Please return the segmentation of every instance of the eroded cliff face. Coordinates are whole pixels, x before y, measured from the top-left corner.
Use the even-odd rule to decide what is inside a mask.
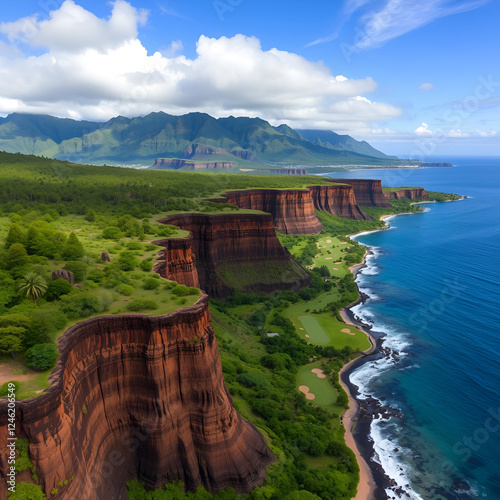
[[[382,189],[381,180],[361,179],[333,179],[325,177],[325,181],[348,184],[353,186],[356,200],[358,205],[363,206],[388,207],[391,206],[385,197]]]
[[[60,359],[51,377],[52,385],[41,396],[16,403],[17,434],[29,438],[32,461],[36,468],[39,481],[48,497],[53,488],[58,488],[58,496],[65,499],[94,500],[126,498],[123,487],[127,480],[138,478],[150,487],[160,487],[168,481],[180,479],[191,489],[203,484],[212,493],[231,486],[239,492],[247,492],[260,483],[273,456],[257,429],[240,417],[233,407],[231,398],[223,379],[217,344],[211,324],[207,296],[203,294],[195,305],[162,316],[130,315],[96,317],[73,326],[59,340]],[[7,403],[3,400],[0,404],[0,434],[4,443],[6,436]],[[6,450],[3,446],[0,456],[2,479],[1,495],[5,498]]]
[[[158,169],[190,170],[203,170],[221,168],[226,169],[231,168],[235,168],[235,162],[225,161],[202,162],[189,160],[162,158],[157,158],[151,168]]]
[[[315,209],[328,212],[339,217],[360,220],[372,220],[369,216],[358,207],[354,192],[354,188],[350,185],[343,184],[328,186],[313,186],[307,187],[311,192]]]
[[[224,193],[223,196],[226,201],[220,199],[212,201],[224,202],[237,206],[242,209],[250,209],[263,211],[271,214],[274,226],[278,232],[285,234],[312,234],[320,232],[323,227],[316,216],[314,205],[310,190],[304,189],[279,190],[275,189],[252,189],[250,190],[236,191]]]
[[[385,198],[389,200],[406,199],[429,199],[429,195],[424,188],[415,188],[413,189],[404,189],[393,191],[388,191],[384,192]]]
[[[158,222],[174,225],[191,232],[196,265],[200,286],[204,290],[212,297],[225,298],[235,290],[230,282],[238,282],[242,289],[249,292],[270,291],[284,288],[297,290],[310,283],[310,277],[291,257],[289,253],[280,243],[276,235],[271,214],[250,214],[232,213],[215,215],[211,214],[194,213],[170,216]],[[248,278],[248,287],[245,283]]]
[[[195,263],[195,257],[193,249],[193,240],[191,236],[186,238],[170,238],[154,241],[154,244],[165,247],[165,250],[160,251],[158,255],[158,261],[154,267],[154,271],[164,278],[189,286],[200,287],[198,275]]]

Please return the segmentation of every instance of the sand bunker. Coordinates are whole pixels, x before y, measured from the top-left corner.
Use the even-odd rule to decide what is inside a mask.
[[[337,261],[339,262],[335,262],[335,264],[342,264],[342,261]]]
[[[312,369],[311,371],[316,374],[318,378],[326,378],[326,376],[322,370],[318,368],[314,368],[316,369]]]
[[[299,328],[299,330],[304,330],[304,328]]]
[[[342,242],[339,244],[347,244],[347,242]]]
[[[326,243],[330,243],[333,241],[330,240],[326,240]]]
[[[339,269],[335,267],[331,268],[336,271],[340,270]]]
[[[332,260],[332,257],[326,257],[325,260]]]
[[[350,329],[346,328],[344,329],[342,329],[341,332],[350,334],[351,335],[355,335],[355,333],[351,332]]]
[[[306,336],[304,337],[309,338],[309,335],[307,334],[304,335]]]
[[[315,399],[315,395],[309,392],[310,391],[309,387],[302,385],[300,387],[299,385],[299,390],[305,395],[308,400],[312,400]]]

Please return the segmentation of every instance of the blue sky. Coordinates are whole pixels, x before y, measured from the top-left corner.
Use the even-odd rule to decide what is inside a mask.
[[[500,155],[500,31],[498,27],[500,3],[494,0],[354,0],[331,2],[315,0],[304,2],[248,0],[216,0],[172,1],[118,0],[109,3],[91,0],[25,0],[0,4],[0,115],[17,112],[45,113],[79,119],[105,120],[117,115],[137,116],[160,110],[175,114],[198,110],[217,116],[237,115],[260,116],[274,124],[287,123],[294,127],[330,129],[366,140],[387,153],[412,158],[451,154]]]

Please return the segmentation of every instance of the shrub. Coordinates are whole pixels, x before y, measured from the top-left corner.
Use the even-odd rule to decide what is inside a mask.
[[[20,386],[20,382],[13,380],[14,381],[10,381],[6,382],[0,386],[0,397],[5,397],[10,392],[9,388],[9,384],[14,384],[15,388],[14,393],[18,391]]]
[[[28,366],[40,371],[46,370],[54,366],[58,357],[58,351],[56,345],[49,343],[42,344],[37,344],[26,351],[26,360]]]
[[[252,372],[242,374],[237,377],[237,381],[242,385],[246,387],[266,388],[270,386],[270,384],[266,376],[262,374]]]
[[[34,500],[46,500],[46,497],[42,490],[42,487],[36,484],[24,482],[19,482],[16,484],[16,488],[13,493],[8,496],[9,500],[27,500],[25,499]]]
[[[159,280],[152,277],[149,277],[144,280],[143,284],[143,288],[146,290],[152,290],[156,289],[160,287],[160,283]]]
[[[187,286],[180,284],[176,284],[172,289],[172,294],[181,297],[179,296],[195,295],[199,294],[199,289],[195,287],[187,287]]]
[[[137,311],[148,310],[153,310],[158,308],[158,304],[153,300],[141,299],[135,299],[126,306],[127,310],[137,312]]]
[[[88,293],[84,292],[78,294],[65,296],[61,297],[62,304],[61,309],[70,318],[74,319],[87,317],[102,311],[102,306],[100,300],[96,297]]]
[[[146,259],[146,260],[141,261],[139,267],[140,265],[141,270],[145,271],[146,272],[151,272],[153,267],[153,262],[149,260]]]
[[[118,261],[121,269],[124,271],[130,271],[134,269],[138,264],[138,261],[133,252],[129,251],[125,251],[120,253]]]
[[[60,278],[60,279],[55,280],[48,283],[47,290],[45,294],[45,299],[50,302],[56,300],[60,297],[69,293],[73,290],[73,286],[69,282],[64,279]]]
[[[123,295],[128,296],[132,295],[132,294],[134,291],[134,287],[129,285],[123,284],[121,284],[117,286],[116,285],[115,289],[117,292]]]
[[[102,236],[104,239],[119,240],[119,239],[124,237],[124,234],[118,227],[114,226],[107,226],[109,227],[104,228],[102,232]]]
[[[126,248],[129,250],[143,250],[143,244],[139,242],[135,241],[131,241],[126,243]]]

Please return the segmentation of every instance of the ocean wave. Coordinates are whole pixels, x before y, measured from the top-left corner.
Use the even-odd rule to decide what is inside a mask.
[[[397,486],[388,487],[385,491],[389,499],[396,499],[407,498],[413,500],[424,500],[421,496],[411,488],[411,482],[409,478],[412,469],[400,458],[411,453],[411,450],[400,447],[391,439],[385,436],[384,429],[387,425],[387,421],[380,419],[373,419],[371,426],[371,435],[375,452],[374,461],[381,465],[387,476],[393,480]]]

